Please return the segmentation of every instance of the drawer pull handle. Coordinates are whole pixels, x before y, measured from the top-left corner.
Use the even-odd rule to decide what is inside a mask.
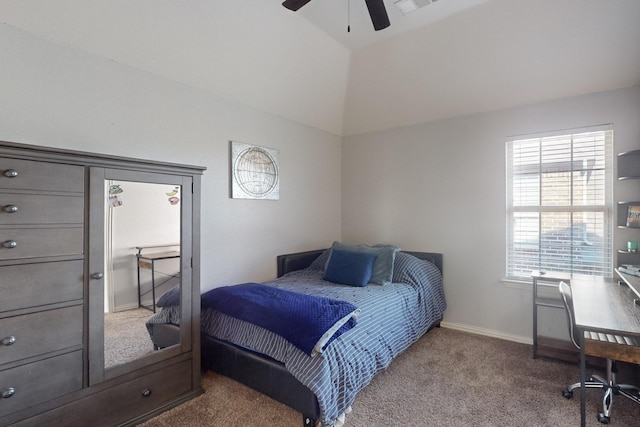
[[[16,340],[15,336],[8,336],[0,340],[0,342],[2,345],[7,346],[13,345],[16,341]]]
[[[3,211],[7,213],[14,213],[18,211],[19,209],[17,206],[13,205],[6,205],[5,207],[4,205]]]
[[[4,171],[4,176],[10,178],[14,178],[18,176],[18,172],[17,171],[12,169],[9,169]]]
[[[15,393],[15,389],[12,387],[8,387],[4,389],[3,389],[1,393],[1,397],[4,398],[8,398],[12,397]]]
[[[96,280],[104,278],[103,277],[103,273],[99,272],[94,272],[96,273],[92,273],[91,276],[92,279],[96,279]]]
[[[17,247],[17,242],[13,240],[6,240],[8,241],[4,241],[2,244],[4,248],[11,249]]]
[[[142,391],[142,395],[145,397],[149,397],[152,393],[153,392],[149,389],[145,389]]]

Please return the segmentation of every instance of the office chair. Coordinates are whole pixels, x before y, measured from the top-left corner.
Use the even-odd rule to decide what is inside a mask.
[[[626,397],[639,404],[640,404],[640,389],[634,385],[624,384],[618,384],[616,381],[616,361],[597,351],[592,350],[589,345],[589,340],[615,345],[627,345],[636,346],[640,345],[637,339],[615,335],[598,333],[585,331],[584,335],[585,345],[585,355],[606,358],[606,364],[607,380],[597,375],[592,375],[585,383],[586,388],[595,388],[604,390],[603,401],[603,410],[597,416],[598,421],[603,424],[609,424],[613,399],[613,395],[621,395]],[[564,282],[559,282],[559,288],[567,314],[570,334],[571,339],[576,348],[580,349],[578,330],[575,326],[572,294],[570,286]],[[562,392],[563,396],[568,399],[573,398],[573,390],[581,388],[581,383],[578,382],[571,385]],[[628,361],[633,361],[637,363],[635,359]]]

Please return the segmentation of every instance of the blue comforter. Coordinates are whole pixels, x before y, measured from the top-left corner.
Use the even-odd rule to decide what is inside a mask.
[[[277,334],[312,357],[321,352],[323,348],[336,338],[356,325],[357,307],[348,302],[334,299],[303,294],[254,283],[247,283],[238,285],[215,288],[201,295],[202,309],[210,308],[224,314],[256,325]]]

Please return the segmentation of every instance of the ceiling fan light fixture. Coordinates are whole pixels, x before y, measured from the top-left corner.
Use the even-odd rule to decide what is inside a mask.
[[[396,0],[395,2],[394,0],[394,5],[400,10],[403,15],[405,15],[414,11],[418,9],[418,7],[414,1],[412,0]]]
[[[384,4],[384,0],[365,0],[374,29],[377,31],[381,30],[390,26],[389,18]],[[311,1],[309,0],[283,0],[282,6],[293,11],[297,11]],[[348,31],[351,29],[348,26]]]
[[[395,0],[394,5],[400,10],[403,15],[407,15],[407,14],[415,11],[418,9],[430,4],[434,3],[439,0]]]

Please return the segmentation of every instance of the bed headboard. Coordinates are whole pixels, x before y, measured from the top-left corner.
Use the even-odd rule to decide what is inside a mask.
[[[307,267],[326,249],[319,249],[310,251],[287,254],[277,256],[277,277],[280,277],[289,272],[299,270]]]
[[[441,273],[443,273],[443,254],[441,253],[419,252],[407,251],[401,251],[414,256],[420,259],[429,261],[437,266]]]
[[[277,256],[277,277],[280,277],[289,272],[299,270],[308,267],[325,249],[319,249],[310,251],[287,254]],[[443,272],[443,254],[439,253],[421,252],[401,251],[421,259],[429,261],[436,265],[441,272]]]

